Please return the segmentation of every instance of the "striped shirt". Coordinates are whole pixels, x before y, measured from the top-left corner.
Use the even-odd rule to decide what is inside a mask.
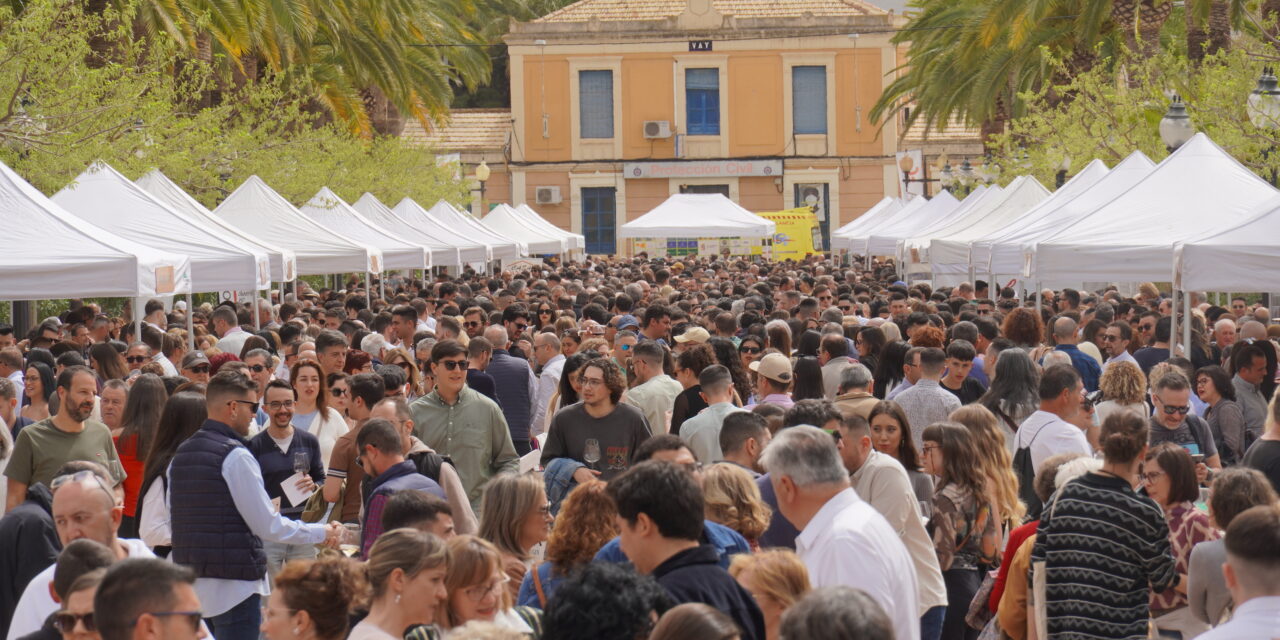
[[[1172,587],[1178,580],[1170,545],[1169,532],[1162,509],[1151,499],[1135,493],[1126,480],[1099,473],[1089,473],[1064,485],[1045,507],[1032,553],[1032,562],[1046,562],[1046,607],[1049,639],[1144,639],[1148,636],[1149,593]]]

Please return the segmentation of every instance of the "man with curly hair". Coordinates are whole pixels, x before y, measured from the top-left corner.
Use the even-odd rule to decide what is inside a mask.
[[[573,478],[580,484],[597,477],[608,481],[629,468],[638,446],[650,436],[649,426],[639,409],[619,402],[625,386],[618,367],[605,358],[595,358],[584,365],[578,372],[581,389],[580,395],[582,402],[561,409],[553,418],[541,458],[544,468],[557,458],[569,458],[586,465],[574,471]]]

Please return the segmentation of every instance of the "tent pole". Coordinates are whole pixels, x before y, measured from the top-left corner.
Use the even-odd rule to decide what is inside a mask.
[[[1039,279],[1034,284],[1034,290],[1033,295],[1036,302],[1035,310],[1038,318],[1041,314],[1042,304],[1041,288]]]
[[[370,272],[366,271],[365,286],[366,284],[366,302],[367,306],[371,312],[373,308],[372,303],[372,296],[371,292],[372,288],[371,283],[371,276]]]
[[[186,295],[187,308],[186,319],[186,327],[188,335],[187,345],[189,350],[194,350],[195,346],[193,324],[193,315],[194,309],[192,295],[189,291]]]
[[[255,289],[253,295],[253,299],[254,301],[251,306],[251,313],[254,323],[255,332],[261,331],[261,324],[259,314],[259,302],[261,299],[261,293]]]
[[[142,318],[140,312],[143,308],[142,298],[135,298],[132,310],[133,321],[134,325],[134,338],[135,342],[141,342],[141,328]]]
[[[1178,290],[1174,287],[1171,291],[1171,310],[1170,345],[1170,358],[1178,355],[1177,348],[1179,336],[1178,305],[1179,301],[1178,296]]]
[[[380,300],[386,300],[385,289],[385,273],[380,276]]]
[[[1191,316],[1191,297],[1185,290],[1183,293],[1183,341],[1188,359],[1191,357],[1191,333],[1192,329]]]

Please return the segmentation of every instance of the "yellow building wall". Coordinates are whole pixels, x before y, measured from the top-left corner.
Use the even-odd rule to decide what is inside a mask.
[[[669,182],[665,179],[634,179],[626,181],[627,197],[627,221],[634,220],[661,204],[669,197]]]
[[[878,138],[878,126],[870,121],[870,110],[882,92],[880,87],[883,53],[881,48],[844,52],[836,56],[836,98],[835,103],[837,130],[837,143],[834,150],[837,155],[879,155],[883,153],[883,140]]]
[[[665,139],[647,139],[643,137],[643,122],[653,120],[673,121],[674,102],[673,61],[669,55],[655,56],[625,56],[622,65],[623,84],[622,123],[615,123],[615,135],[622,135],[624,158],[674,157],[674,137]]]
[[[780,192],[773,177],[747,177],[739,179],[739,205],[753,212],[780,210],[783,206],[784,200],[784,194]]]
[[[727,94],[721,97],[729,103],[729,153],[730,157],[773,155],[783,154],[785,149],[783,114],[783,69],[782,60],[778,52],[762,52],[758,53],[738,53],[728,58],[729,85]]]
[[[525,92],[522,112],[525,132],[524,139],[514,140],[525,160],[536,162],[569,159],[571,152],[571,140],[569,102],[569,66],[565,57],[545,56],[525,57],[523,63]],[[547,130],[550,137],[543,137],[542,115],[544,109],[549,116]]]

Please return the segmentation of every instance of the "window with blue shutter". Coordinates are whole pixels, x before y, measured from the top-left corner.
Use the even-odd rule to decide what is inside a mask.
[[[586,253],[593,255],[611,255],[616,253],[616,188],[612,187],[581,188],[582,202],[582,228],[586,243]]]
[[[794,134],[827,134],[827,99],[826,66],[797,66],[792,68],[793,124]]]
[[[585,70],[579,72],[580,130],[580,138],[614,138],[613,106],[613,75],[611,70]]]
[[[687,134],[692,135],[720,135],[719,106],[719,69],[700,69],[686,69],[685,78]]]

